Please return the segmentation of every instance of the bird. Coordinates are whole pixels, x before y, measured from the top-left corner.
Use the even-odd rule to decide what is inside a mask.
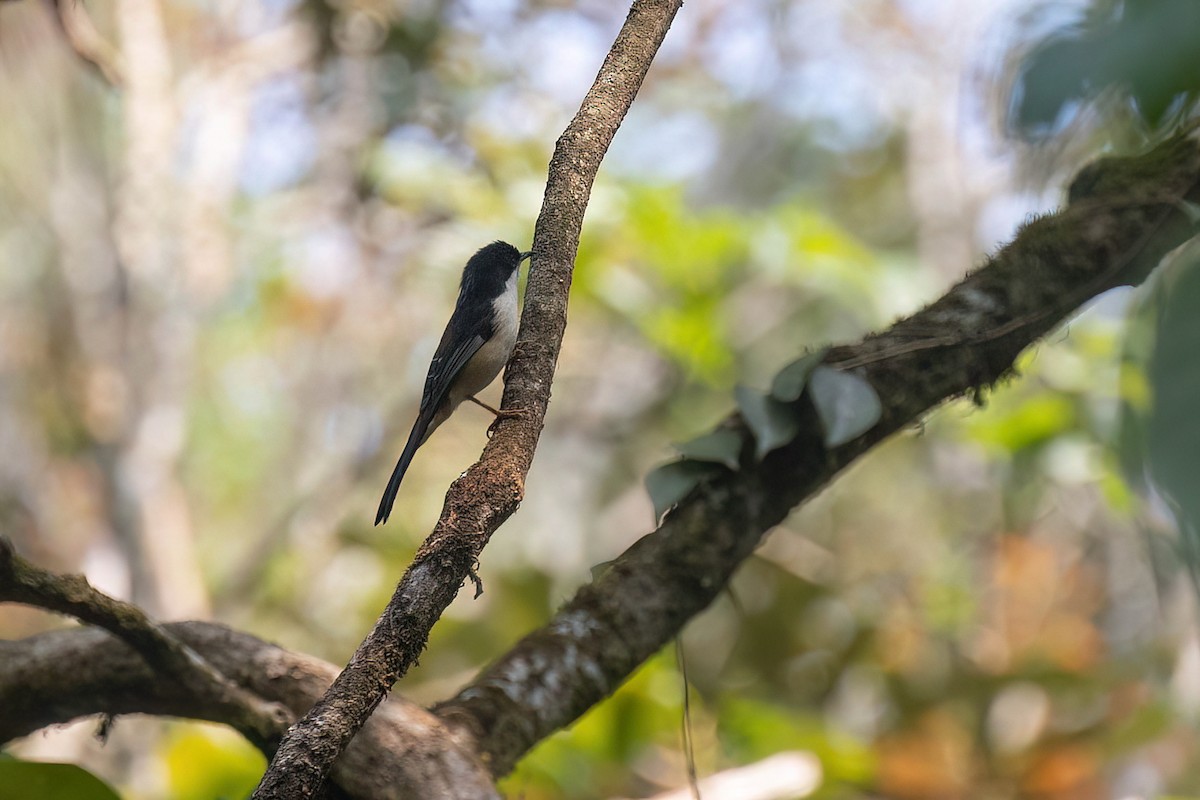
[[[492,412],[499,418],[508,415],[478,400],[474,395],[489,386],[509,360],[515,346],[518,326],[517,279],[520,263],[531,257],[532,252],[522,252],[507,242],[495,241],[478,250],[468,261],[463,270],[457,302],[430,364],[417,417],[383,494],[375,520],[376,525],[387,522],[401,482],[416,451],[464,400],[470,400]]]

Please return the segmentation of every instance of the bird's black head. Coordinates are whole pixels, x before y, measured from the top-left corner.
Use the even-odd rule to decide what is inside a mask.
[[[514,246],[504,241],[495,241],[478,250],[468,261],[463,273],[462,288],[474,292],[479,292],[491,296],[498,295],[519,266],[520,262],[532,254],[522,253]]]

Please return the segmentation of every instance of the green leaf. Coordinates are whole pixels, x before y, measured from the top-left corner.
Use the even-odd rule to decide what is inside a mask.
[[[850,441],[870,429],[879,421],[882,409],[880,401],[873,387],[861,376],[819,365],[813,372],[809,382],[809,391],[825,432],[824,442],[827,448],[835,447]]]
[[[779,401],[748,387],[738,385],[735,389],[735,398],[743,417],[754,434],[756,441],[756,457],[759,461],[768,453],[791,441],[799,431],[799,418],[797,409],[793,406]]]
[[[1193,257],[1189,262],[1179,264],[1178,272],[1162,276],[1167,280],[1167,291],[1161,292],[1155,343],[1148,370],[1151,400],[1146,429],[1146,449],[1149,471],[1157,488],[1168,500],[1176,514],[1181,531],[1181,549],[1185,562],[1195,573],[1200,574],[1200,494],[1196,490],[1196,477],[1200,472],[1200,378],[1200,306],[1200,257]]]
[[[699,461],[681,460],[660,466],[648,474],[645,479],[645,486],[654,506],[656,518],[660,518],[665,512],[685,497],[697,485],[703,480],[719,473],[721,468],[715,464]]]
[[[1142,0],[1138,2],[1108,4],[1106,12],[1068,25],[1057,31],[1048,31],[1044,41],[1025,58],[1015,108],[1017,122],[1031,133],[1044,135],[1061,129],[1064,120],[1078,115],[1072,107],[1105,93],[1122,98],[1128,109],[1155,128],[1179,118],[1200,94],[1200,54],[1195,46],[1194,34],[1200,27],[1200,4],[1186,0]]]
[[[6,800],[119,800],[118,794],[100,779],[76,765],[59,763],[31,762],[12,759],[0,759],[0,795]]]
[[[830,348],[826,346],[806,354],[782,369],[775,377],[771,389],[771,395],[778,400],[785,402],[794,402],[800,398],[813,370],[818,366],[828,353]]]
[[[688,460],[719,463],[735,471],[740,467],[739,458],[743,443],[742,437],[737,431],[727,428],[721,428],[684,443],[674,445],[677,451]]]

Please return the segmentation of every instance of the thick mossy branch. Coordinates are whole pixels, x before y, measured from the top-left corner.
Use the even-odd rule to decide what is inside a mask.
[[[647,658],[676,636],[684,624],[713,600],[769,530],[864,452],[946,400],[989,388],[1010,371],[1017,354],[1050,331],[1087,300],[1117,285],[1138,283],[1170,251],[1196,235],[1197,227],[1185,204],[1200,201],[1200,146],[1182,134],[1141,157],[1103,160],[1085,169],[1074,185],[1068,208],[1026,225],[1012,243],[930,306],[857,344],[832,348],[823,362],[840,370],[852,370],[869,382],[883,405],[878,423],[858,437],[827,450],[821,423],[809,402],[798,410],[798,434],[760,461],[745,447],[738,470],[716,467],[666,517],[661,526],[625,552],[595,582],[582,588],[547,626],[527,637],[437,711],[475,736],[494,774],[505,774],[529,748],[572,721],[620,685]],[[739,432],[746,442],[753,433],[737,413],[718,427]]]

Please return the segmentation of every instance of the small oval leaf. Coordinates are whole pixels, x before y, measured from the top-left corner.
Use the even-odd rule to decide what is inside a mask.
[[[835,447],[850,441],[867,431],[879,421],[882,409],[879,397],[870,383],[856,374],[841,371],[825,366],[818,366],[813,372],[809,381],[810,394],[825,433],[824,442],[827,448]]]
[[[743,443],[742,436],[736,431],[729,428],[721,428],[686,442],[675,445],[676,450],[688,460],[711,462],[722,464],[735,471],[740,467],[739,458]]]
[[[784,367],[775,377],[772,384],[771,395],[782,402],[794,402],[800,398],[813,370],[818,366],[831,349],[827,346],[806,354],[799,359]]]
[[[737,386],[735,390],[735,397],[743,418],[756,437],[756,459],[761,460],[768,453],[791,441],[799,431],[798,409],[793,405],[780,402],[772,397],[745,386]]]
[[[663,465],[650,472],[645,479],[645,486],[654,506],[656,518],[661,518],[664,513],[681,500],[703,479],[718,474],[721,468],[715,464],[699,461],[681,460]]]

